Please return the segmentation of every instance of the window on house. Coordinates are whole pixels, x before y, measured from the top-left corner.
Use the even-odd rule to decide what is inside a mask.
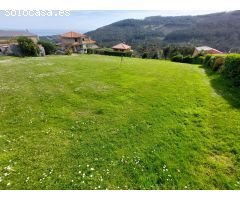
[[[75,38],[75,42],[77,42],[77,38]]]
[[[84,41],[84,38],[82,38],[82,41]]]

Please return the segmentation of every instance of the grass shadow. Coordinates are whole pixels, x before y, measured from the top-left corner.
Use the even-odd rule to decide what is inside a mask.
[[[239,109],[240,107],[240,87],[234,86],[232,81],[229,79],[216,72],[215,72],[208,68],[201,66],[198,67],[201,68],[205,70],[205,72],[210,79],[210,81],[211,85],[217,94],[221,96],[226,100],[227,100],[230,105],[235,108]]]

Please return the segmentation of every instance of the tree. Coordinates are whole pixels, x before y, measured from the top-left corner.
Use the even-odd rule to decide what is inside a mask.
[[[169,56],[170,50],[170,46],[167,46],[163,48],[163,53],[164,59],[167,59]]]
[[[19,45],[19,47],[23,56],[38,56],[40,52],[40,50],[38,46],[30,39],[24,36],[22,36],[18,38],[17,41]]]
[[[193,46],[185,45],[176,45],[170,44],[172,45],[169,45],[163,48],[163,55],[165,59],[169,58],[173,58],[172,57],[180,54],[184,56],[191,56],[194,50],[194,47]]]
[[[56,50],[57,50],[56,45],[51,42],[47,41],[46,41],[41,40],[37,43],[43,46],[45,50],[46,55],[55,54]]]

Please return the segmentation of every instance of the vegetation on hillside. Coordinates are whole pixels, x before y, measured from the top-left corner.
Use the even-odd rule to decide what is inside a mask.
[[[130,45],[135,51],[135,55],[145,58],[153,58],[155,59],[163,56],[163,50],[169,46],[188,47],[201,46],[206,45],[220,50],[224,52],[239,53],[240,51],[240,11],[232,11],[230,12],[225,12],[205,15],[193,16],[187,16],[165,17],[160,16],[148,17],[143,20],[129,19],[119,21],[114,23],[86,33],[88,35],[98,42],[99,45],[104,48],[108,48],[120,42],[125,42]],[[42,36],[41,39],[57,43],[60,43],[59,36],[56,35],[52,36]]]
[[[240,11],[234,11],[230,12],[227,12],[196,16],[187,16],[165,17],[158,16],[152,17],[148,17],[143,20],[127,19],[100,28],[94,31],[91,31],[85,34],[89,35],[103,46],[110,47],[118,43],[123,41],[133,46],[134,49],[138,51],[143,47],[147,48],[154,45],[159,48],[162,48],[167,45],[172,44],[185,44],[195,46],[207,45],[225,52],[235,52],[240,50]]]

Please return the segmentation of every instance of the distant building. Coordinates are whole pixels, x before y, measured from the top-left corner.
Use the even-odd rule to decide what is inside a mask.
[[[33,42],[37,43],[39,39],[38,35],[32,33],[28,31],[16,30],[0,30],[0,55],[15,55],[20,56],[21,54],[20,50],[17,43],[17,38],[21,36],[23,36],[27,37],[33,41]]]
[[[70,48],[72,49],[74,53],[87,53],[87,50],[90,49],[95,49],[99,48],[97,44],[96,45],[96,41],[92,40],[91,39],[89,36],[75,32],[68,32],[66,33],[65,33],[60,36],[61,44],[61,45],[63,49],[64,50],[68,48]]]
[[[131,46],[128,45],[124,43],[120,43],[116,45],[111,48],[115,51],[119,51],[122,52],[132,51]]]
[[[0,30],[0,44],[5,44],[14,43],[14,40],[16,40],[16,38],[20,36],[24,36],[29,38],[33,40],[36,44],[39,38],[38,35],[32,33],[28,31],[14,30]]]
[[[222,54],[224,53],[216,49],[206,46],[202,46],[200,47],[196,47],[193,53],[193,57],[196,56],[201,53],[206,54]]]

